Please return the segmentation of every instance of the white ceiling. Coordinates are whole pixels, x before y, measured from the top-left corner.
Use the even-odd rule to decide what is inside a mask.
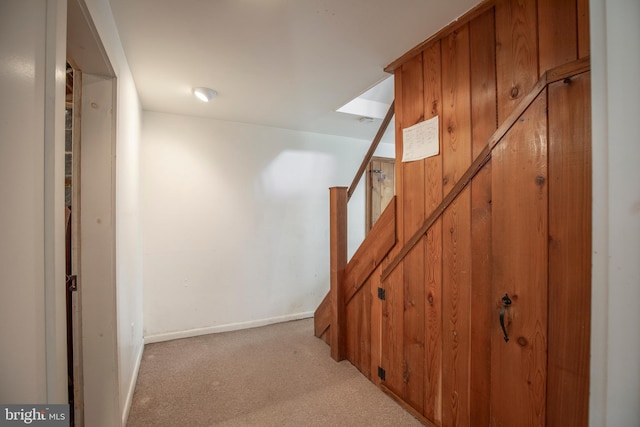
[[[355,116],[334,111],[387,77],[384,67],[477,4],[477,0],[110,0],[115,19],[144,109],[149,110],[361,138],[371,140],[376,133],[380,120],[368,124],[360,122]],[[212,87],[219,95],[206,105],[192,96],[191,89],[197,86]]]

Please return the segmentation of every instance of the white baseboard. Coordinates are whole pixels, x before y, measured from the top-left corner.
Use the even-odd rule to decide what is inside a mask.
[[[132,403],[134,393],[144,349],[145,340],[143,339],[142,343],[139,349],[134,366],[134,371],[127,391],[127,395],[124,403],[124,407],[122,415],[122,426],[126,426]]]
[[[145,344],[167,341],[177,339],[186,338],[209,334],[225,332],[258,327],[278,323],[308,318],[313,317],[314,313],[313,311],[299,313],[258,320],[228,324],[216,326],[173,332],[149,335],[144,338]]]

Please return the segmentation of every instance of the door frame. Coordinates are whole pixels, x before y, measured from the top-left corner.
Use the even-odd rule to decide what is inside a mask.
[[[373,219],[373,185],[374,181],[373,180],[374,170],[372,165],[374,161],[377,161],[390,164],[394,169],[393,183],[394,185],[394,195],[395,193],[395,159],[387,157],[372,157],[366,168],[365,204],[365,236],[371,230],[377,218]],[[380,215],[384,210],[384,208],[380,210]]]
[[[116,127],[117,85],[116,76],[84,0],[67,0],[67,30],[66,59],[74,69],[78,83],[74,90],[74,127],[78,124],[79,129],[74,129],[74,145],[73,168],[77,175],[74,179],[75,205],[72,217],[76,227],[72,250],[76,259],[74,268],[78,285],[73,304],[75,322],[74,329],[74,377],[75,426],[105,424],[120,425],[119,378],[116,291],[116,226],[115,217]]]

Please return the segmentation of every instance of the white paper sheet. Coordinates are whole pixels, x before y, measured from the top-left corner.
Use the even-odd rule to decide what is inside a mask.
[[[418,160],[434,156],[439,154],[439,124],[438,115],[428,120],[419,123],[408,128],[403,129],[403,153],[402,162],[408,162]]]

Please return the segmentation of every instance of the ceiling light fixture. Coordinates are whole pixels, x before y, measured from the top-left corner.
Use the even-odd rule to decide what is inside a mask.
[[[217,95],[217,92],[210,88],[202,87],[197,87],[193,89],[193,94],[200,100],[204,102],[208,102]]]

